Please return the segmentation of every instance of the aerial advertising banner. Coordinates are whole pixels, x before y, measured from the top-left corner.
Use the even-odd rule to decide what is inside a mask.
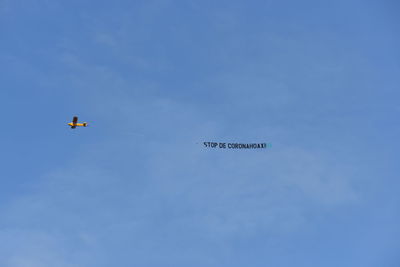
[[[269,143],[231,143],[211,142],[203,142],[204,147],[208,148],[212,148],[231,149],[260,149],[271,148],[273,144]]]

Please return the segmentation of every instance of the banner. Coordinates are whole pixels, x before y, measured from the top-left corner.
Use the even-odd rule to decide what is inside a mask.
[[[260,149],[271,148],[273,144],[269,143],[231,143],[211,142],[203,142],[204,147],[208,148],[212,148],[231,149]]]

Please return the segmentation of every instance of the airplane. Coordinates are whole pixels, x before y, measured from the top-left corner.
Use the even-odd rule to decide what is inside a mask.
[[[80,123],[78,123],[78,117],[76,116],[74,116],[72,122],[68,123],[69,126],[71,126],[71,129],[75,129],[78,126],[86,127],[87,125],[87,123],[86,122]]]

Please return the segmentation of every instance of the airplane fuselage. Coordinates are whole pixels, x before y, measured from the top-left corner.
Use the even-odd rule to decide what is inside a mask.
[[[67,124],[72,127],[76,127],[80,126],[85,127],[87,126],[87,123],[74,123],[71,122]]]

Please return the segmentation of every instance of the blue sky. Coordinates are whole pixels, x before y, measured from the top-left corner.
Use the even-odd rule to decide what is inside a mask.
[[[0,205],[0,265],[8,267],[173,266],[332,266],[399,267],[400,234],[398,140],[399,133],[400,35],[399,4],[395,1],[255,1],[183,1],[161,0],[135,1],[92,1],[0,0],[0,66],[2,129]],[[253,151],[216,150],[204,149],[203,141],[232,142],[270,142],[273,148]],[[75,114],[91,126],[71,131],[66,124]]]

